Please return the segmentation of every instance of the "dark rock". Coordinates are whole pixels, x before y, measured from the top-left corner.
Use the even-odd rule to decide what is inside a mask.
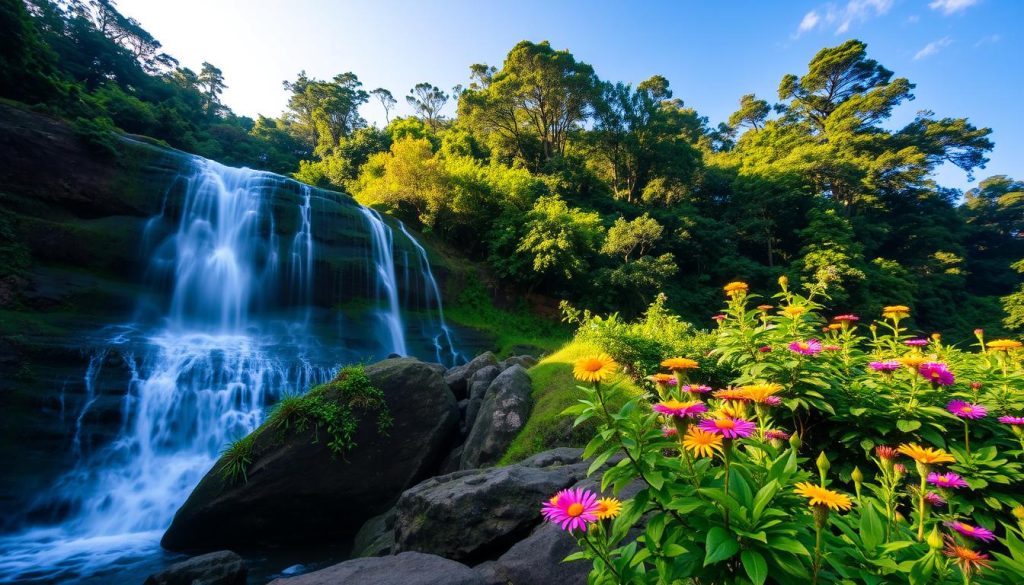
[[[574,484],[584,478],[588,464],[580,461],[581,449],[556,449],[533,457],[515,465],[491,469],[462,471],[424,481],[403,493],[396,507],[395,536],[395,550],[426,552],[469,563],[477,562],[495,557],[519,540],[525,537],[540,520],[540,504],[558,491]]]
[[[395,353],[390,353],[387,357],[387,359],[395,359],[403,357],[399,354]]]
[[[499,363],[499,367],[503,370],[514,365],[519,365],[526,369],[532,368],[540,362],[536,357],[529,355],[518,355],[509,357]]]
[[[567,585],[585,585],[592,566],[591,562],[585,559],[566,562],[562,562],[566,557],[580,550],[578,544],[574,538],[554,524],[544,523],[536,528],[527,538],[515,544],[495,561],[485,563],[474,568],[478,572],[492,585],[546,585],[550,584]]]
[[[411,358],[382,361],[365,369],[372,383],[383,391],[394,423],[385,436],[377,431],[374,413],[361,413],[359,426],[354,436],[356,447],[342,456],[333,456],[322,437],[315,437],[313,428],[283,436],[275,431],[260,432],[252,449],[256,455],[248,471],[248,482],[229,486],[220,474],[220,461],[203,479],[177,513],[161,544],[168,549],[212,549],[226,546],[334,541],[349,539],[367,519],[388,509],[403,490],[435,471],[456,430],[458,413],[454,398],[435,368]]]
[[[363,558],[346,561],[318,571],[295,577],[274,579],[269,585],[482,585],[487,585],[482,576],[465,565],[439,556],[414,552],[405,552],[394,556]]]
[[[148,577],[143,585],[246,585],[247,570],[242,557],[231,551],[219,551],[202,555],[174,564],[163,570]]]
[[[394,549],[394,527],[396,515],[396,509],[392,508],[383,514],[374,517],[366,521],[355,536],[351,557],[368,557],[389,555]]]
[[[446,456],[439,467],[438,475],[445,475],[459,470],[462,454],[464,449],[463,445],[459,445]]]
[[[497,360],[495,356],[492,352],[484,352],[466,364],[454,367],[448,370],[444,377],[445,381],[449,386],[457,399],[462,399],[467,397],[468,393],[468,386],[470,378],[480,369],[487,366],[497,366]]]
[[[486,366],[474,373],[469,382],[469,403],[463,418],[464,434],[467,434],[472,428],[478,413],[487,389],[504,368],[497,366]]]
[[[497,376],[488,388],[464,445],[464,450],[460,464],[461,469],[470,469],[495,464],[501,459],[509,445],[526,423],[532,406],[531,381],[525,369],[518,365],[514,365]]]

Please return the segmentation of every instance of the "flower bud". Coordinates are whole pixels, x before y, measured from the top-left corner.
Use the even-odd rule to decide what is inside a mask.
[[[831,466],[829,461],[827,457],[823,451],[822,451],[816,461],[816,464],[819,471],[822,486],[824,486],[826,482],[826,477],[829,470]]]
[[[787,291],[789,281],[787,276],[783,275],[778,278],[778,284],[784,293]]]
[[[851,472],[851,477],[854,483],[855,489],[858,499],[860,499],[861,495],[861,491],[862,485],[864,478],[863,473],[859,469],[859,467],[855,467],[852,473]]]
[[[943,548],[943,538],[936,525],[929,534],[927,538],[927,543],[931,549],[936,550]]]
[[[1024,505],[1019,505],[1012,509],[1012,513],[1015,518],[1020,521],[1024,521]]]
[[[790,438],[789,441],[790,446],[795,450],[799,450],[802,445],[802,441],[800,438],[798,433],[794,432]]]

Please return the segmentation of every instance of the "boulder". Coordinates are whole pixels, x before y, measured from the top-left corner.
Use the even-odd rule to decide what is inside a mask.
[[[238,554],[230,551],[219,551],[202,555],[174,564],[159,572],[149,576],[145,581],[143,585],[246,585],[247,575],[247,569],[243,560]]]
[[[357,533],[354,540],[351,557],[366,557],[390,555],[394,547],[394,527],[396,515],[395,509],[391,508],[387,512],[367,520]]]
[[[526,423],[532,406],[532,391],[531,380],[525,369],[518,365],[514,365],[499,374],[490,385],[487,390],[466,440],[460,464],[460,469],[470,469],[495,464],[501,459],[510,444]]]
[[[503,369],[497,366],[486,366],[477,371],[470,379],[467,407],[464,414],[463,421],[463,434],[468,433],[472,428],[487,390],[496,377],[500,374]]]
[[[363,558],[346,561],[327,568],[295,577],[274,579],[269,585],[455,585],[488,585],[482,576],[463,564],[437,556],[415,552],[406,552],[394,556]]]
[[[395,535],[395,551],[416,551],[436,554],[462,562],[473,563],[496,557],[516,542],[527,536],[532,528],[541,521],[540,511],[542,503],[558,491],[573,485],[585,477],[588,464],[580,461],[581,449],[562,448],[540,454],[518,464],[505,467],[462,471],[426,480],[403,493],[396,506]]]
[[[457,399],[462,399],[467,397],[469,380],[480,369],[487,366],[497,366],[498,362],[495,356],[492,352],[484,352],[466,364],[454,367],[448,370],[445,374],[444,379],[455,395]]]
[[[517,356],[511,356],[500,362],[498,367],[503,370],[514,365],[519,365],[526,369],[532,368],[540,362],[536,357],[529,355],[519,355]]]
[[[357,446],[340,456],[333,455],[322,435],[317,436],[312,428],[284,433],[269,429],[255,437],[246,481],[230,483],[223,477],[221,461],[205,476],[176,515],[160,544],[173,550],[198,550],[250,545],[317,543],[348,540],[368,518],[386,511],[405,489],[433,473],[451,445],[458,423],[458,411],[453,395],[435,368],[411,358],[384,360],[365,368],[370,381],[383,392],[393,423],[384,435],[377,429],[375,413],[357,411],[360,421],[353,438]]]

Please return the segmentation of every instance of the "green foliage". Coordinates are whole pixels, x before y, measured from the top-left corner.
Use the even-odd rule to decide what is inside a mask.
[[[255,459],[254,446],[259,435],[259,431],[255,431],[229,444],[221,453],[221,465],[218,473],[225,484],[230,485],[247,482],[247,471]]]

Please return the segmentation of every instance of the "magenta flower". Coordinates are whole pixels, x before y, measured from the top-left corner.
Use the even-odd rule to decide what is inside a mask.
[[[970,419],[977,419],[984,418],[988,413],[987,408],[981,405],[971,404],[961,400],[952,400],[947,406],[947,410],[951,413],[961,418]]]
[[[903,344],[914,347],[922,347],[928,345],[929,341],[927,339],[920,338],[905,340]]]
[[[833,318],[834,321],[841,322],[848,322],[859,321],[859,316],[852,314],[843,314],[845,315],[840,315]]]
[[[897,370],[901,367],[901,362],[894,360],[887,360],[885,361],[875,361],[869,363],[869,367],[873,370],[883,372],[891,372]]]
[[[789,344],[788,348],[792,351],[799,354],[812,356],[822,352],[822,344],[816,339],[811,339],[806,341],[795,341]]]
[[[946,525],[961,534],[973,538],[987,542],[989,542],[995,539],[995,535],[989,530],[978,526],[974,526],[958,521],[946,522]]]
[[[782,404],[782,398],[778,396],[768,396],[761,402],[768,406],[778,406]]]
[[[998,421],[1001,423],[1013,426],[1024,426],[1024,417],[1016,416],[1003,416],[998,418]]]
[[[938,362],[927,362],[919,366],[918,371],[922,376],[936,385],[947,386],[954,384],[955,380],[954,374],[949,370],[946,364]]]
[[[945,499],[940,495],[934,492],[929,491],[925,496],[925,501],[933,507],[940,507],[945,505],[946,503]]]
[[[666,438],[673,437],[678,435],[678,429],[673,426],[666,426],[668,425],[662,427],[662,436]]]
[[[589,523],[597,520],[596,512],[598,511],[597,496],[592,492],[579,488],[570,488],[559,492],[542,506],[542,514],[548,521],[560,525],[562,529],[567,531],[578,530],[585,532]]]
[[[750,436],[755,430],[755,423],[737,418],[717,418],[715,419],[705,419],[700,422],[700,429],[705,431],[722,435],[725,438],[745,438]]]
[[[712,388],[710,386],[702,385],[697,385],[687,384],[680,387],[683,392],[699,394],[703,394],[711,392]]]
[[[667,401],[661,402],[653,406],[653,410],[662,414],[681,418],[689,416],[695,416],[707,411],[707,406],[701,401],[681,402],[673,399]]]
[[[765,438],[771,440],[780,440],[784,441],[790,438],[789,434],[781,430],[769,430],[765,432]]]
[[[968,485],[958,474],[949,472],[941,474],[934,472],[930,472],[927,477],[927,482],[938,487],[947,488],[961,488],[968,487]]]

